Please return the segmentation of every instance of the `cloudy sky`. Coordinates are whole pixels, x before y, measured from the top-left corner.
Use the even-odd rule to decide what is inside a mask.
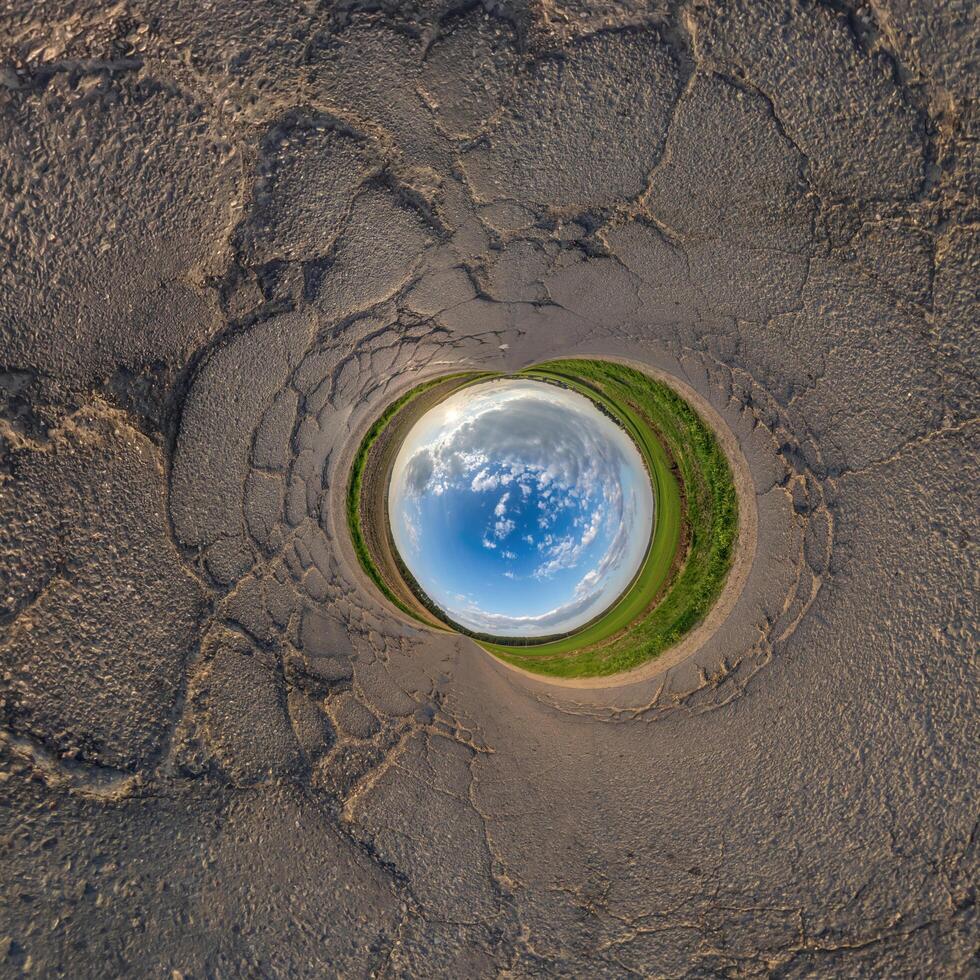
[[[408,434],[393,467],[389,497],[389,516],[397,549],[426,592],[454,620],[475,631],[504,636],[540,636],[570,631],[590,620],[618,597],[640,566],[649,541],[654,506],[650,485],[639,453],[629,437],[582,395],[543,382],[528,380],[498,380],[472,386],[454,394],[422,418]]]

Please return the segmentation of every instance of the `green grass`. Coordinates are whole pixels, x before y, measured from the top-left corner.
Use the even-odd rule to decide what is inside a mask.
[[[628,670],[656,657],[702,621],[720,594],[732,562],[738,531],[737,497],[729,464],[716,438],[694,409],[668,386],[635,369],[605,361],[572,359],[548,362],[526,370],[521,375],[559,383],[587,395],[629,432],[639,448],[650,475],[656,502],[655,526],[651,543],[637,576],[620,599],[597,619],[571,635],[521,646],[478,638],[479,643],[500,659],[537,674],[567,678],[603,676]],[[448,378],[444,376],[422,384],[391,404],[365,435],[354,461],[347,497],[347,517],[354,546],[363,568],[390,602],[414,618],[420,617],[392,591],[372,558],[360,526],[362,478],[370,450],[383,431],[410,401]],[[472,380],[488,380],[490,375],[473,373]],[[431,600],[421,594],[423,605],[431,607]]]

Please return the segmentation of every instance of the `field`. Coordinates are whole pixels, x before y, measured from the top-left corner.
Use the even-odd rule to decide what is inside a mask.
[[[737,497],[729,464],[715,437],[694,409],[668,386],[633,368],[604,361],[578,359],[547,362],[520,374],[569,387],[587,396],[628,431],[640,450],[652,482],[656,502],[655,527],[644,562],[630,586],[611,608],[573,634],[546,640],[497,642],[488,637],[474,637],[485,649],[506,662],[537,674],[566,678],[600,677],[628,670],[654,658],[701,622],[719,595],[732,562],[738,531]],[[347,514],[356,553],[364,569],[386,597],[402,611],[432,625],[428,613],[438,610],[417,586],[390,545],[385,491],[388,469],[378,458],[391,458],[412,419],[438,399],[435,387],[450,380],[444,377],[423,383],[394,402],[367,432],[355,458],[347,498]],[[446,394],[471,380],[485,380],[488,375],[458,376],[458,384],[446,386]],[[365,488],[365,474],[370,474],[371,487]]]

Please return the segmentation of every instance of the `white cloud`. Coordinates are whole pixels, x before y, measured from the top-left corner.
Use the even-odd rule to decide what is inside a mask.
[[[466,612],[466,621],[462,624],[478,632],[486,632],[498,635],[515,634],[530,634],[545,635],[564,631],[569,628],[566,624],[579,615],[595,602],[596,594],[578,597],[569,602],[536,616],[508,616],[470,607]]]
[[[471,486],[471,490],[478,493],[497,489],[501,481],[499,475],[491,474],[487,469],[483,469],[472,479]]]
[[[616,469],[622,458],[617,446],[591,417],[580,411],[569,411],[568,393],[556,388],[542,396],[540,384],[517,383],[517,391],[504,396],[479,395],[427,442],[413,447],[410,438],[404,447],[411,450],[405,462],[409,477],[405,482],[408,492],[417,494],[436,486],[450,487],[462,478],[477,492],[520,480],[528,489],[521,492],[530,495],[529,476],[543,492],[550,486],[587,494],[616,478]]]
[[[502,540],[508,536],[514,529],[516,525],[514,521],[510,519],[498,519],[494,524],[494,534],[497,539]]]

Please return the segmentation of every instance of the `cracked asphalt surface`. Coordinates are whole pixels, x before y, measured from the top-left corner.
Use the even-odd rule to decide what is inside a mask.
[[[0,25],[0,974],[52,976],[963,977],[978,975],[977,448],[977,7],[964,2],[640,2],[629,0],[373,3],[6,0]],[[743,591],[725,621],[682,663],[619,687],[567,690],[514,674],[466,640],[428,632],[395,616],[361,575],[344,528],[343,501],[349,462],[363,431],[388,401],[428,376],[469,368],[503,370],[572,354],[620,357],[666,372],[713,406],[733,433],[755,483],[759,535]]]

